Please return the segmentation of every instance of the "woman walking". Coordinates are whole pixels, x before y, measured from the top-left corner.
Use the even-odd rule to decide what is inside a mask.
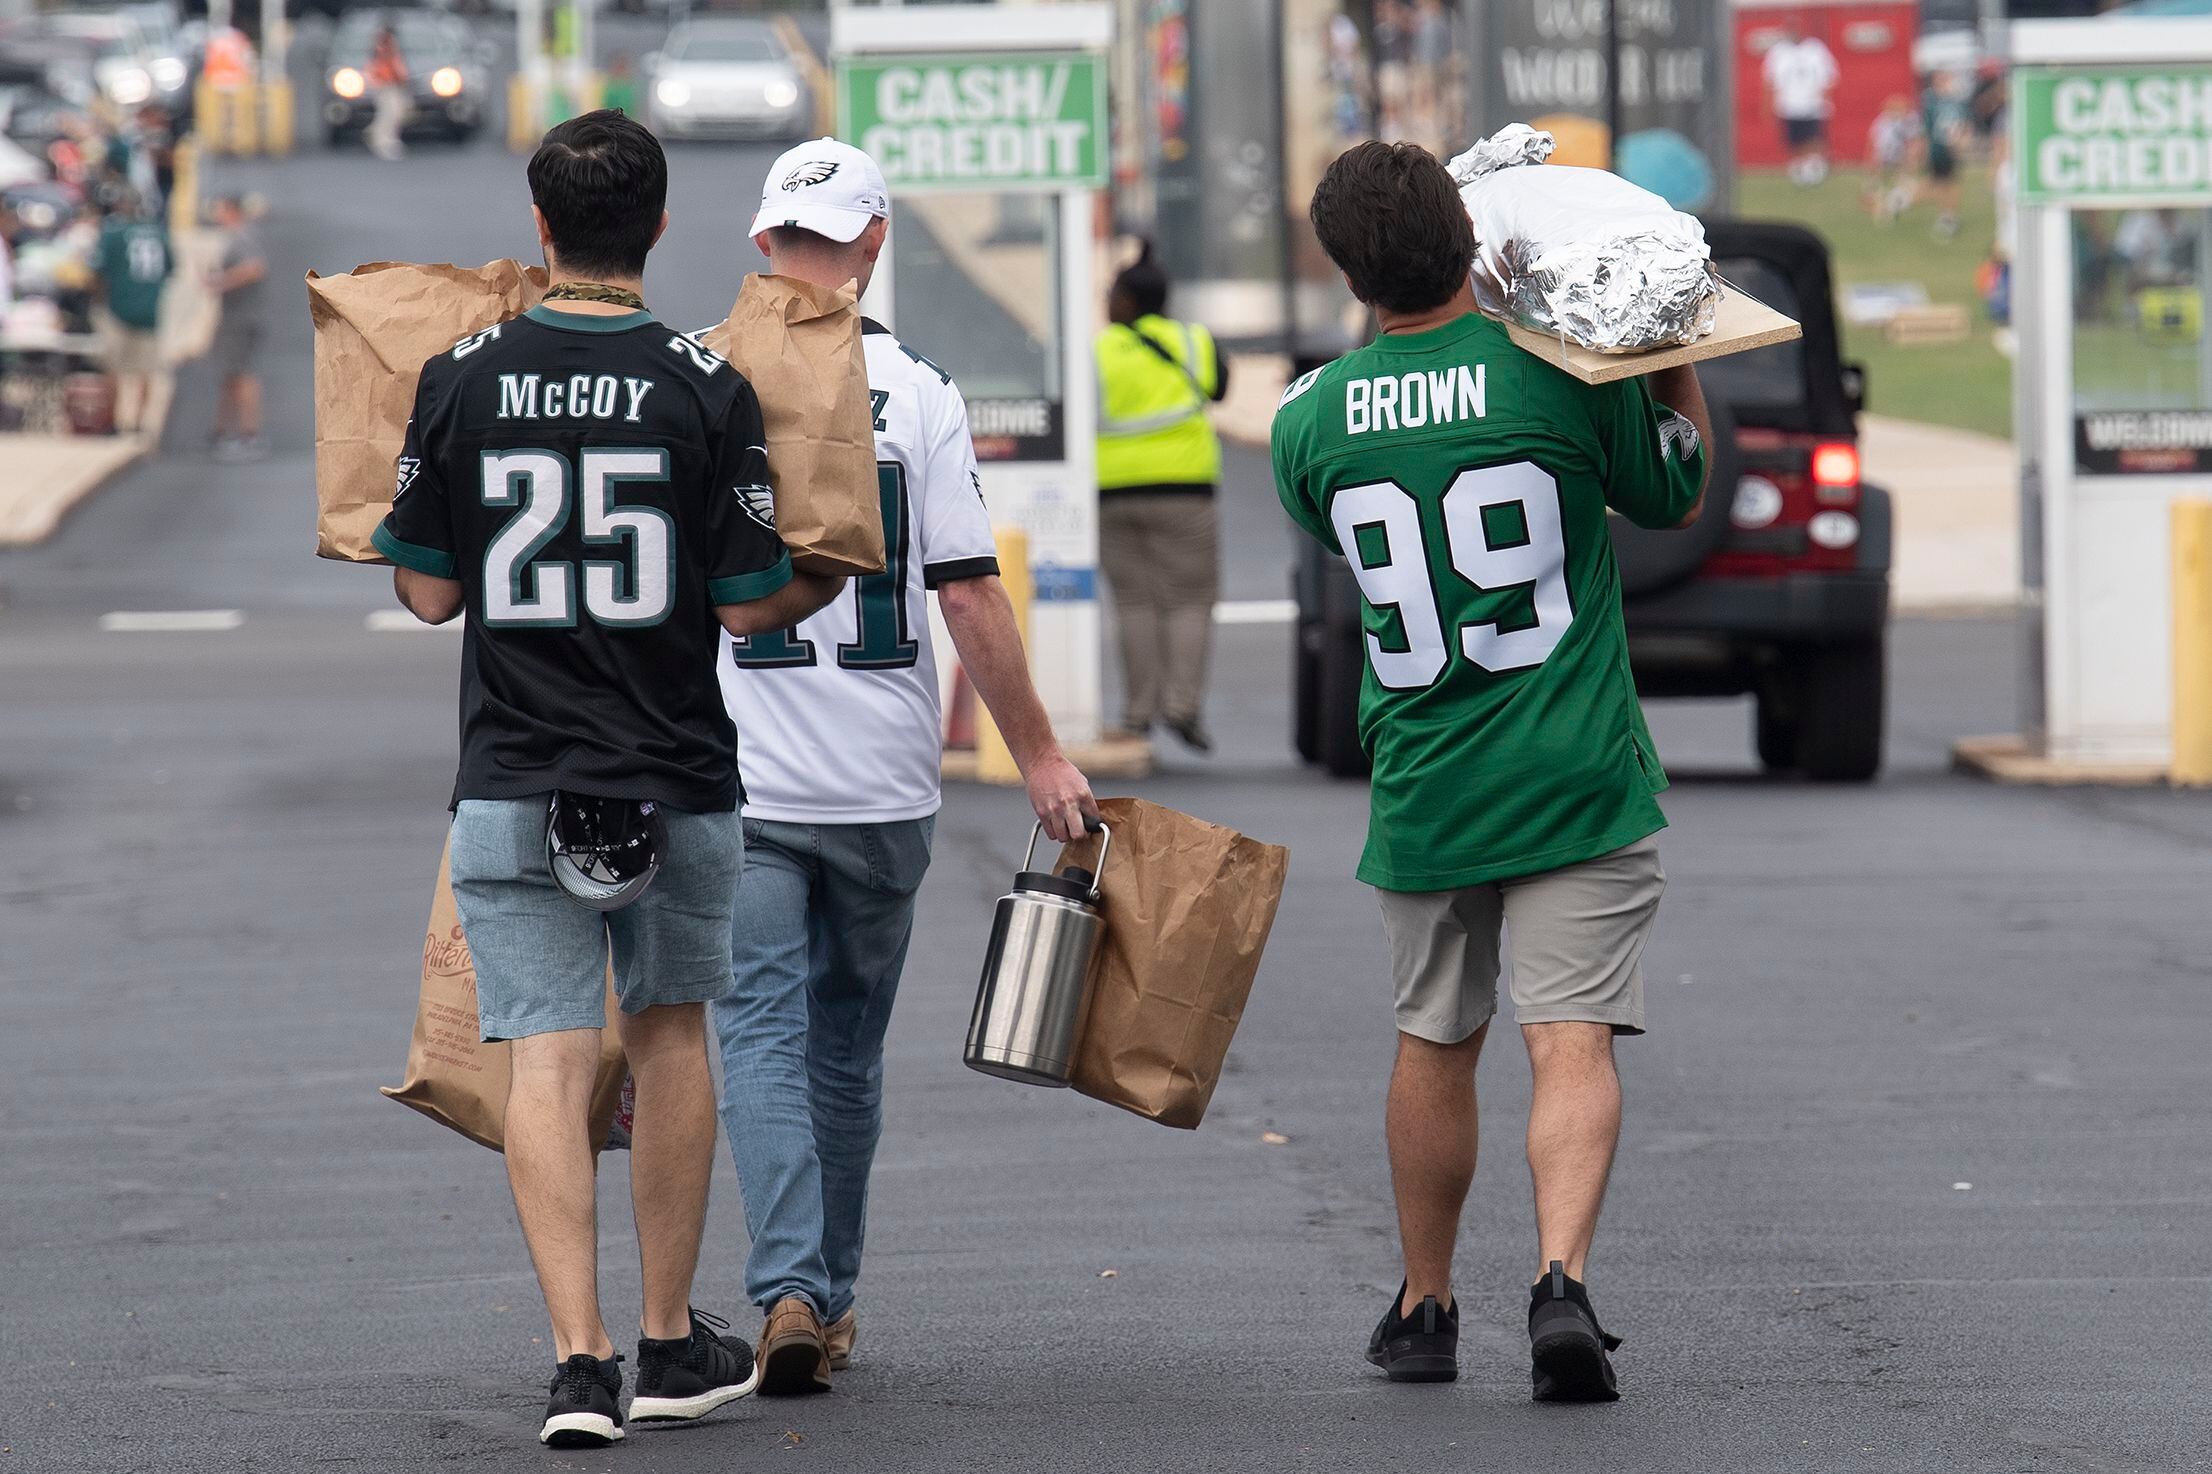
[[[1212,750],[1202,713],[1213,609],[1219,588],[1216,496],[1223,454],[1206,410],[1226,393],[1228,370],[1206,328],[1166,317],[1169,281],[1147,240],[1137,260],[1116,276],[1108,300],[1109,325],[1095,343],[1100,402],[1097,461],[1101,506],[1100,559],[1116,605],[1126,688],[1123,726],[1138,737],[1159,721],[1197,752]]]

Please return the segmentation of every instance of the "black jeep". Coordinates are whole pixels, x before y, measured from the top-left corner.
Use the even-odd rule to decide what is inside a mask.
[[[1888,492],[1861,480],[1856,420],[1864,399],[1863,373],[1840,359],[1827,250],[1820,238],[1794,224],[1717,220],[1706,224],[1715,265],[1732,284],[1802,323],[1801,340],[1701,363],[1700,376],[1715,416],[1711,483],[1699,522],[1684,530],[1652,533],[1612,517],[1634,676],[1644,696],[1756,696],[1755,749],[1764,767],[1826,781],[1869,781],[1880,768],[1884,725],[1884,637],[1888,611],[1892,510]],[[1294,739],[1300,755],[1343,777],[1363,775],[1370,765],[1357,737],[1356,715],[1365,659],[1360,595],[1344,560],[1303,539],[1292,585],[1298,607],[1293,710]]]

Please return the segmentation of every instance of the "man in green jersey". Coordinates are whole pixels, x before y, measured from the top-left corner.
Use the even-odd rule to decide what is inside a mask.
[[[1653,796],[1666,784],[1633,691],[1607,509],[1649,528],[1684,526],[1701,508],[1709,424],[1695,374],[1687,368],[1591,387],[1523,351],[1476,309],[1469,283],[1474,235],[1448,171],[1418,145],[1364,143],[1335,160],[1316,190],[1309,213],[1322,245],[1381,328],[1375,341],[1290,384],[1272,427],[1278,495],[1295,522],[1349,561],[1363,594],[1367,657],[1358,726],[1373,760],[1371,825],[1358,875],[1379,890],[1392,956],[1399,1040],[1386,1123],[1406,1280],[1371,1340],[1368,1356],[1398,1381],[1456,1377],[1457,1311],[1449,1283],[1454,1241],[1476,1158],[1475,1065],[1496,1006],[1502,928],[1509,942],[1513,999],[1535,1082],[1528,1134],[1540,1243],[1529,1319],[1537,1398],[1606,1401],[1617,1395],[1605,1337],[1581,1281],[1620,1127],[1612,1036],[1642,1032],[1641,954],[1664,883],[1652,837],[1666,822]]]

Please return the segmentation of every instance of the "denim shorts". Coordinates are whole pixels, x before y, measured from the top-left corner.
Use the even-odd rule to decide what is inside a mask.
[[[578,903],[557,886],[547,865],[545,844],[549,794],[514,800],[462,800],[452,824],[451,880],[456,904],[475,966],[480,1035],[487,1042],[604,1025],[607,963],[611,943],[614,993],[624,1014],[656,1006],[707,1002],[725,995],[732,983],[732,912],[744,856],[739,814],[660,811],[668,846],[659,872],[638,901],[605,914]]]

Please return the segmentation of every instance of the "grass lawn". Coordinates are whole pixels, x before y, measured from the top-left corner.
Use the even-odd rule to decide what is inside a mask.
[[[1895,222],[1881,224],[1868,215],[1862,200],[1863,172],[1838,169],[1821,186],[1800,189],[1781,172],[1746,172],[1738,182],[1738,213],[1745,217],[1798,221],[1825,238],[1831,248],[1839,297],[1847,284],[1911,281],[1923,283],[1932,302],[1965,304],[1973,315],[1974,329],[1963,343],[1893,347],[1877,329],[1843,325],[1845,357],[1867,366],[1869,410],[1882,414],[1960,427],[2009,439],[2012,432],[2010,361],[1996,352],[1974,279],[1994,237],[1994,212],[1987,168],[1976,167],[1962,171],[1960,233],[1948,242],[1934,238],[1935,209],[1924,200]]]

